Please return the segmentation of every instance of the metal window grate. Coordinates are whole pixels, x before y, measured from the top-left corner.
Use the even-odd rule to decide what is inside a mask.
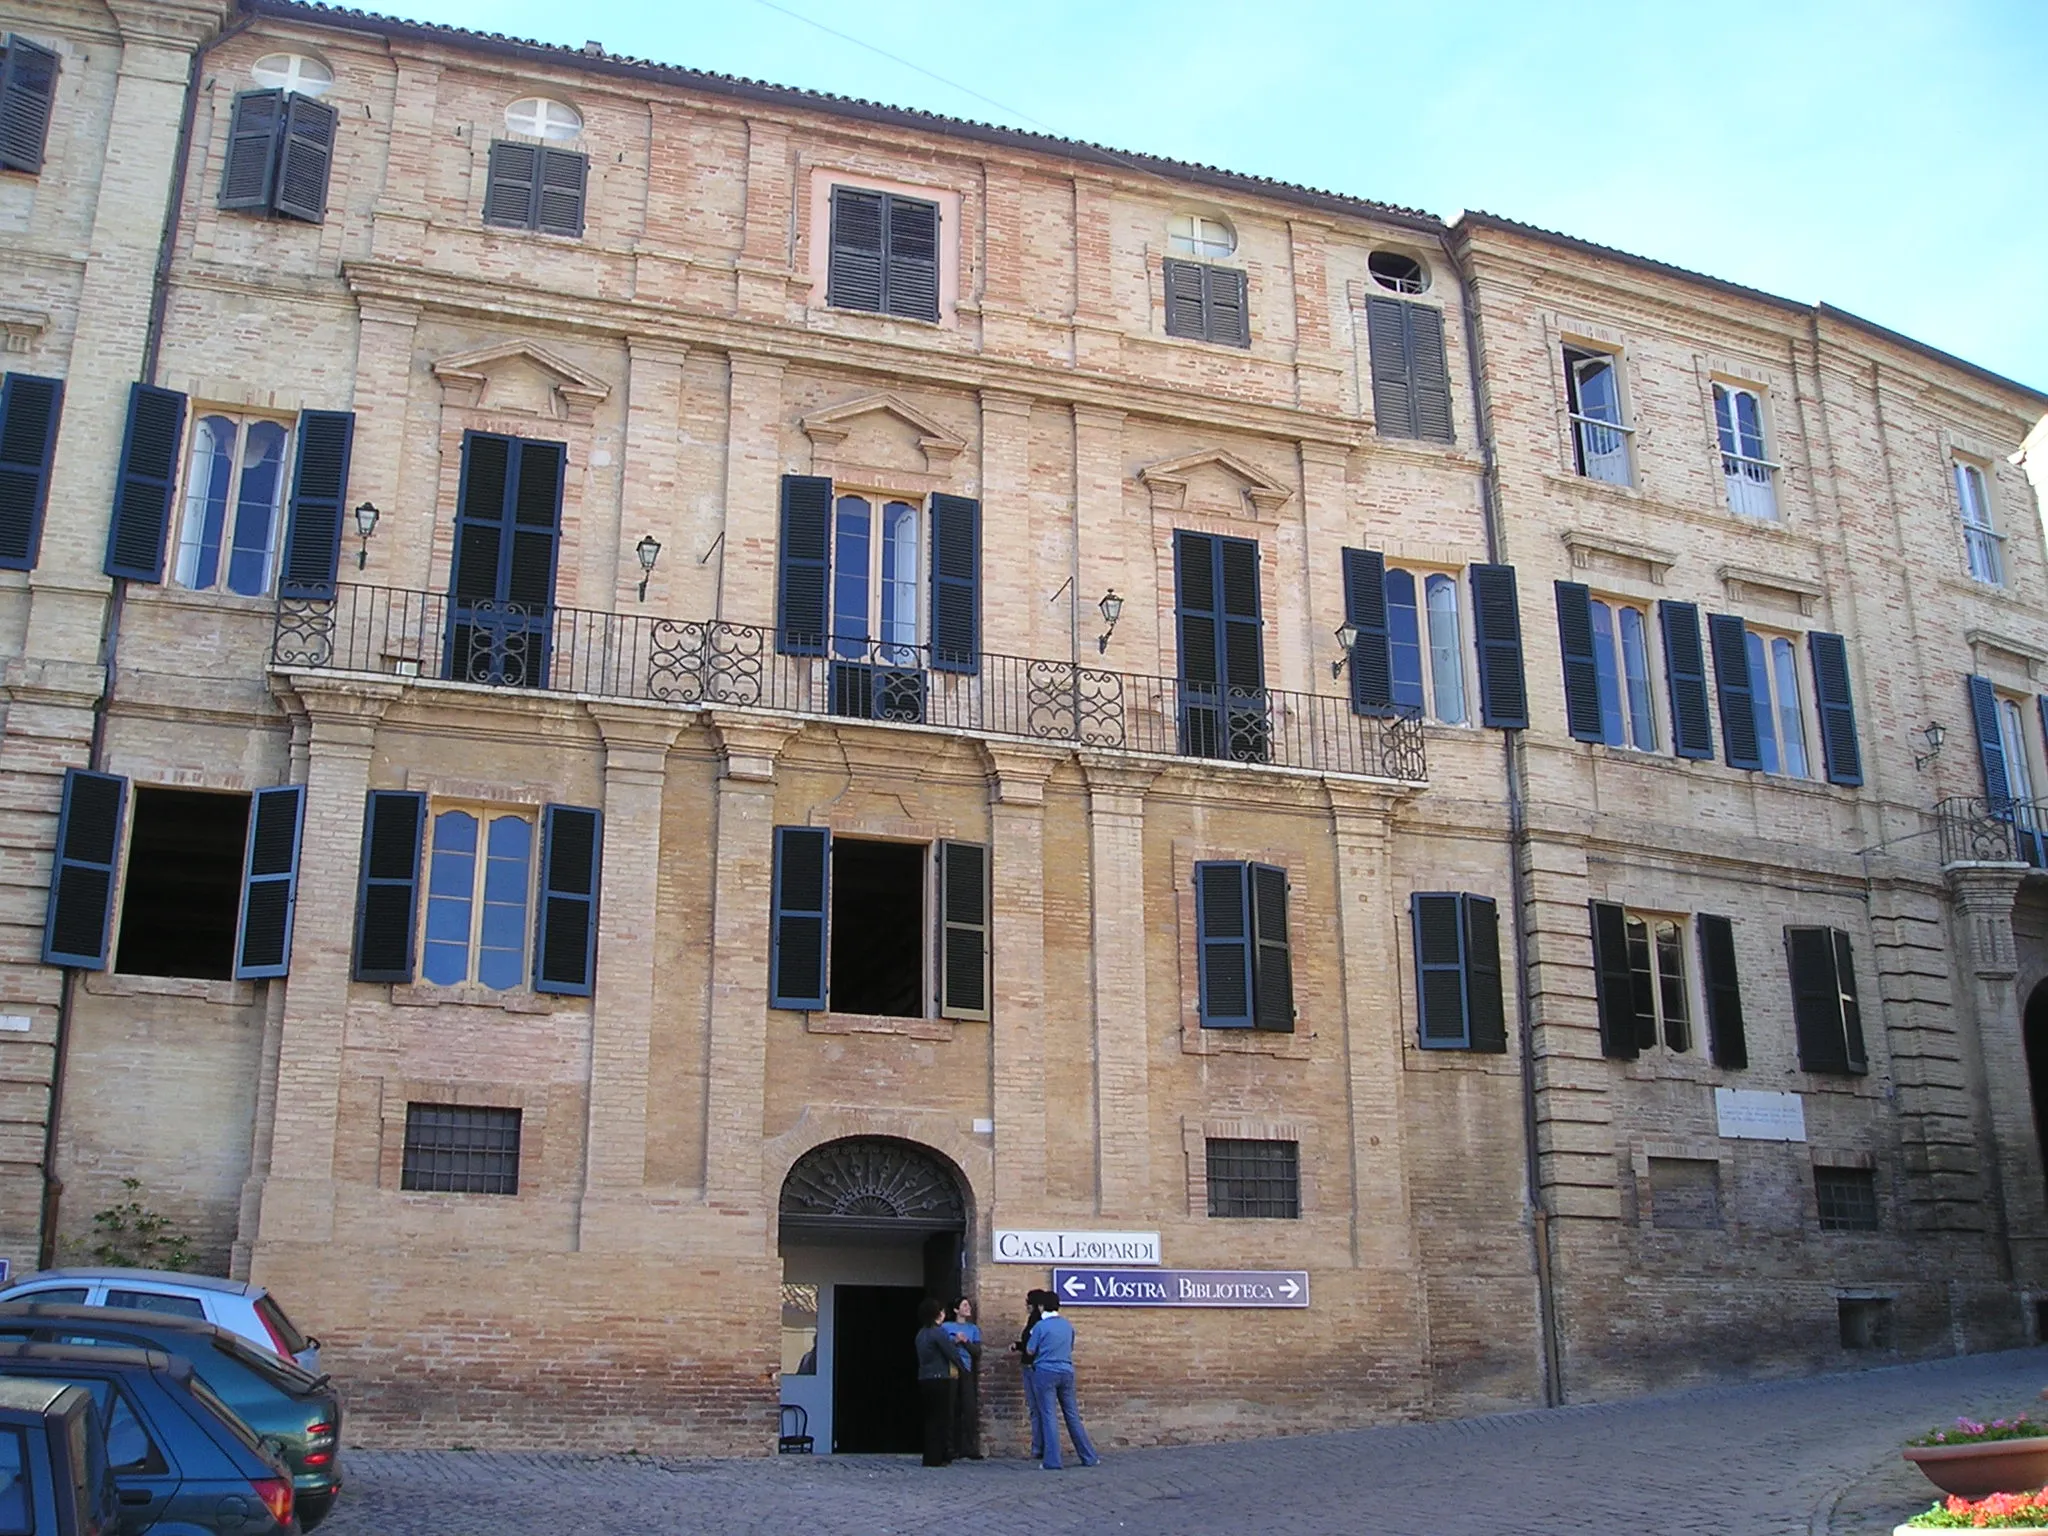
[[[423,1104],[408,1104],[401,1183],[403,1190],[514,1195],[518,1189],[521,1112],[517,1109]]]
[[[1814,1169],[1820,1228],[1825,1231],[1876,1231],[1880,1226],[1874,1174],[1870,1169],[1824,1168]]]
[[[1207,1141],[1208,1212],[1211,1217],[1296,1218],[1300,1216],[1298,1143],[1292,1141],[1213,1139]]]

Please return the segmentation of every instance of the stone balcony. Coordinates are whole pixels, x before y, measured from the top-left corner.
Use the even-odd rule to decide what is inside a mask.
[[[1065,660],[986,653],[961,658],[916,645],[796,635],[780,648],[771,627],[636,614],[453,599],[444,593],[343,583],[331,599],[279,601],[270,660],[276,671],[327,671],[388,680],[399,678],[805,717],[846,719],[1153,757],[1197,758],[1252,769],[1287,769],[1419,786],[1426,781],[1425,733],[1415,714],[1358,715],[1344,695],[1195,685],[1176,678],[1109,671]]]

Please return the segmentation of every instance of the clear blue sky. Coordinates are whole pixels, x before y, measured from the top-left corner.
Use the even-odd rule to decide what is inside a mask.
[[[1031,0],[999,5],[920,0],[579,0],[358,0],[375,10],[576,46],[595,38],[612,52],[1060,134],[1453,215],[1477,207],[1805,301],[1822,299],[2035,386],[2048,389],[2048,0],[1775,0],[1768,4],[1603,0]],[[787,15],[807,16],[957,84],[951,86]]]

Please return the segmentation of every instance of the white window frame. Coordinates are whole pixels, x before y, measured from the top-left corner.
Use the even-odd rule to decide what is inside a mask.
[[[1614,348],[1565,338],[1560,346],[1560,361],[1564,372],[1572,470],[1578,476],[1601,483],[1630,488],[1634,487],[1633,438],[1635,429],[1629,422],[1629,404],[1622,364],[1624,356]],[[1579,367],[1582,362],[1604,361],[1608,366],[1613,382],[1617,420],[1611,421],[1584,413]],[[1619,469],[1619,478],[1595,471],[1593,463],[1612,460]],[[1591,447],[1603,433],[1614,433],[1615,443],[1597,454]]]
[[[1701,1020],[1700,995],[1693,982],[1698,968],[1690,957],[1688,937],[1694,927],[1690,915],[1624,905],[1624,932],[1633,983],[1638,928],[1649,955],[1652,996],[1657,1038],[1654,1048],[1675,1055],[1693,1056],[1699,1049]],[[1674,930],[1678,967],[1677,990],[1684,1009],[1684,1049],[1673,1049],[1668,1042],[1668,1013],[1665,989],[1665,956],[1659,941],[1659,928],[1667,926]]]
[[[184,590],[236,597],[265,598],[275,590],[290,507],[290,483],[297,446],[294,420],[265,414],[204,407],[192,410],[186,425],[175,508],[176,536],[171,545],[170,583]],[[283,430],[283,447],[271,509],[263,580],[257,593],[236,592],[229,584],[233,564],[234,542],[242,511],[243,454],[251,427],[270,424]],[[220,537],[210,581],[199,586],[196,566],[202,549],[204,506],[194,507],[195,458],[206,423],[218,417],[235,427],[236,441],[229,469],[229,481],[224,497]]]
[[[1596,667],[1602,627],[1599,607],[1606,610],[1606,635],[1613,653],[1616,701],[1621,719],[1621,741],[1605,743],[1612,748],[1649,753],[1658,751],[1659,733],[1655,680],[1657,671],[1653,622],[1648,602],[1596,592],[1589,597],[1589,614],[1594,632]],[[1621,617],[1623,609],[1636,613],[1642,627],[1643,693],[1640,702],[1631,696]],[[1638,701],[1642,707],[1640,718],[1648,737],[1647,745],[1638,740]],[[1600,698],[1604,739],[1606,719],[1606,699]]]
[[[929,602],[925,572],[929,531],[928,498],[870,489],[834,485],[828,561],[827,647],[833,659],[852,661],[878,661],[890,666],[923,666],[929,631]],[[841,635],[838,623],[838,600],[841,504],[850,500],[864,503],[868,510],[868,540],[866,580],[866,632],[864,636]],[[884,578],[882,515],[890,506],[907,506],[912,514],[910,577]],[[915,614],[908,641],[883,633],[883,588],[885,579],[910,588]]]
[[[1375,287],[1408,297],[1427,293],[1432,286],[1432,275],[1428,262],[1420,255],[1407,250],[1384,247],[1367,253],[1367,276]],[[1384,255],[1396,257],[1414,262],[1419,275],[1412,281],[1385,278],[1372,267],[1373,258]]]
[[[1778,477],[1781,466],[1771,456],[1771,431],[1767,390],[1758,384],[1715,378],[1711,390],[1713,444],[1720,462],[1725,504],[1736,514],[1762,521],[1779,521]],[[1754,455],[1743,452],[1737,401],[1746,396],[1755,402],[1757,451]],[[1728,400],[1729,419],[1736,441],[1732,452],[1722,439],[1721,406],[1724,398]]]
[[[417,934],[420,980],[424,985],[445,989],[477,988],[502,994],[531,990],[535,915],[542,856],[542,819],[540,807],[514,803],[432,799],[427,808]],[[512,983],[500,988],[481,978],[482,939],[489,858],[489,833],[494,822],[506,819],[521,821],[529,830],[526,878],[520,925],[519,969]],[[464,942],[465,966],[462,978],[455,980],[436,980],[429,975],[429,945],[436,892],[434,886],[438,828],[441,817],[452,812],[467,815],[477,823],[469,892],[468,932]]]
[[[250,68],[250,78],[259,86],[315,98],[324,95],[334,84],[334,72],[325,62],[312,56],[295,52],[278,52],[262,56]]]
[[[580,137],[584,127],[583,115],[574,107],[556,98],[536,95],[519,98],[507,104],[503,114],[506,131],[524,139],[555,143],[569,143]]]
[[[1417,640],[1422,682],[1424,718],[1441,725],[1466,726],[1474,725],[1476,696],[1471,667],[1466,660],[1472,634],[1460,571],[1390,560],[1385,567],[1387,577],[1398,571],[1408,576],[1414,584]],[[1445,582],[1453,596],[1456,624],[1454,674],[1459,685],[1461,710],[1458,718],[1447,718],[1443,711],[1438,666],[1439,648],[1433,644],[1429,591],[1432,580]],[[1388,638],[1390,653],[1395,641],[1392,612],[1393,604],[1388,600]]]
[[[2005,586],[2004,536],[1997,528],[1992,499],[1993,478],[1988,466],[1972,458],[1954,454],[1950,460],[1951,484],[1964,536],[1966,569],[1971,578],[1989,587]],[[1974,482],[1974,497],[1969,486]],[[1972,518],[1974,500],[1976,517]]]
[[[1170,215],[1168,226],[1168,248],[1173,254],[1204,262],[1226,261],[1235,254],[1238,244],[1235,229],[1228,220],[1216,215],[1184,211]]]
[[[1807,725],[1809,697],[1799,664],[1799,637],[1782,632],[1745,625],[1745,649],[1750,665],[1753,707],[1758,713],[1759,755],[1763,752],[1762,715],[1768,710],[1776,766],[1766,766],[1763,771],[1779,777],[1808,780],[1816,777],[1815,741]],[[1789,763],[1786,748],[1787,726],[1797,724],[1801,766],[1797,771]],[[1760,646],[1765,666],[1760,670],[1756,665],[1756,655],[1748,649],[1752,635]],[[1780,684],[1788,680],[1793,693],[1789,704]],[[1780,655],[1787,658],[1784,677],[1779,676]]]
[[[2034,731],[2028,727],[2028,701],[1999,690],[1995,695],[2001,747],[2004,758],[2008,796],[2013,803],[2033,804],[2036,800],[2040,781],[2033,746]]]

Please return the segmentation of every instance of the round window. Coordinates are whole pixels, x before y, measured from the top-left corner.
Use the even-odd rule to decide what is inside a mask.
[[[576,138],[582,129],[581,115],[565,104],[548,98],[532,97],[515,101],[506,108],[505,120],[508,131],[529,137],[551,140],[566,140]]]
[[[1430,286],[1426,268],[1414,257],[1397,252],[1382,250],[1372,252],[1368,260],[1369,272],[1378,285],[1396,292],[1415,294],[1423,292]]]
[[[319,60],[300,54],[279,53],[263,56],[251,68],[251,78],[260,86],[316,97],[323,94],[332,86],[334,77],[330,68]]]
[[[1179,214],[1171,219],[1169,227],[1169,246],[1175,253],[1210,260],[1229,257],[1235,250],[1235,235],[1230,225],[1222,219],[1192,214]]]

